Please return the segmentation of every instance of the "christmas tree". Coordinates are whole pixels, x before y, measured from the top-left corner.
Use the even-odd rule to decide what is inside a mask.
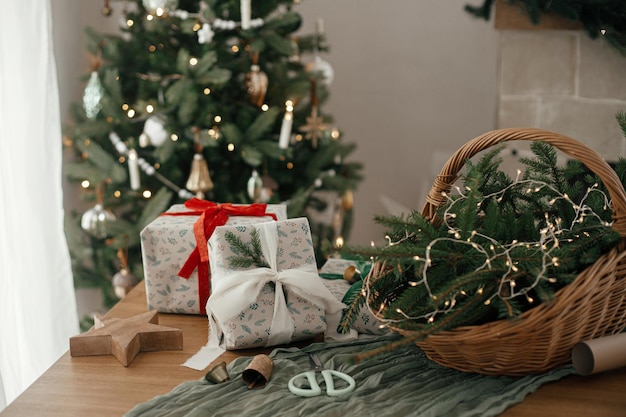
[[[328,251],[342,245],[349,234],[353,193],[360,179],[360,163],[345,161],[356,145],[342,142],[342,133],[332,126],[333,119],[322,111],[333,75],[332,67],[319,55],[328,50],[321,21],[314,34],[297,34],[302,18],[295,10],[296,0],[134,0],[110,6],[107,0],[102,14],[109,15],[113,6],[123,8],[124,21],[118,35],[104,35],[88,29],[88,49],[93,58],[92,72],[86,76],[83,100],[73,106],[73,124],[66,128],[66,143],[76,151],[76,160],[66,165],[67,177],[83,186],[82,196],[93,206],[84,213],[74,213],[65,226],[73,262],[76,286],[102,287],[109,306],[143,276],[139,236],[140,230],[171,205],[195,196],[218,202],[247,203],[286,203],[289,217],[309,216],[319,263]]]

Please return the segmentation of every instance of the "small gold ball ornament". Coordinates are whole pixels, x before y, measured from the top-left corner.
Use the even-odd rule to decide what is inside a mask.
[[[342,203],[343,209],[347,211],[352,209],[354,204],[354,196],[352,190],[346,190],[342,196]]]

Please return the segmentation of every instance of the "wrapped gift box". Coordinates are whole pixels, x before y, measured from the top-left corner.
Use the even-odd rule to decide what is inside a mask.
[[[185,205],[175,205],[144,228],[140,235],[148,308],[161,312],[187,314],[205,314],[205,308],[210,290],[210,282],[200,282],[198,270],[194,269],[186,279],[178,274],[196,249],[197,242],[193,227],[199,221],[203,207],[211,208],[206,215],[207,221],[216,220],[218,216],[227,216],[226,224],[233,225],[272,221],[272,214],[281,221],[287,218],[286,205],[221,205],[201,200],[189,200]],[[247,208],[264,206],[262,212],[269,214],[264,216],[244,215],[246,210],[242,213],[236,214],[229,210],[217,211],[223,207]]]
[[[329,258],[324,264],[319,272],[324,284],[335,297],[348,305],[346,297],[348,291],[361,291],[363,279],[359,279],[354,283],[350,283],[344,279],[344,271],[349,267],[354,266],[360,272],[360,276],[363,277],[368,273],[372,263],[338,258]],[[380,327],[381,323],[369,310],[364,304],[359,311],[356,319],[352,324],[351,329],[355,330],[360,334],[377,335],[386,334],[388,330]]]
[[[212,277],[212,293],[207,304],[211,336],[221,348],[231,350],[284,344],[294,341],[308,339],[325,332],[327,327],[326,315],[339,313],[345,307],[327,290],[317,272],[315,256],[308,221],[305,217],[282,221],[218,227],[209,240],[209,255]],[[255,261],[246,263],[247,258]]]

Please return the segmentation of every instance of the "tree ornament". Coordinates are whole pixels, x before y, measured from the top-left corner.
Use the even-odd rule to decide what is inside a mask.
[[[324,24],[323,19],[320,18],[316,23],[316,33],[317,37],[315,43],[315,51],[316,55],[314,59],[306,65],[306,70],[315,74],[319,73],[323,76],[323,81],[326,85],[330,85],[334,78],[334,70],[331,65],[331,64],[321,58],[319,55],[320,50],[319,41],[324,34]]]
[[[104,0],[104,5],[102,9],[101,10],[102,15],[106,17],[109,17],[112,13],[112,9],[110,6],[110,1],[108,0]]]
[[[326,85],[330,85],[334,79],[334,70],[330,63],[322,59],[318,54],[306,67],[307,71],[315,73],[319,73],[322,75],[323,81]]]
[[[131,190],[135,191],[139,190],[140,186],[140,173],[138,157],[137,151],[134,149],[128,150],[128,160],[127,158],[128,163],[130,184]]]
[[[145,9],[150,13],[159,15],[163,13],[170,13],[177,9],[178,5],[178,0],[142,0],[142,3]]]
[[[241,27],[244,31],[250,29],[251,25],[251,0],[240,0],[241,23]]]
[[[196,144],[196,152],[193,158],[189,176],[186,184],[186,188],[196,194],[196,197],[200,199],[204,199],[205,193],[213,189],[214,185],[211,179],[207,163],[202,153],[202,147]]]
[[[212,26],[208,23],[204,23],[201,28],[201,29],[197,31],[198,41],[200,44],[204,44],[209,43],[211,42],[215,34],[211,27]]]
[[[281,126],[278,145],[280,149],[286,149],[288,148],[291,137],[293,121],[293,103],[290,99],[286,103],[286,108],[284,117]]]
[[[255,203],[259,203],[260,201],[263,184],[262,180],[258,173],[256,169],[252,170],[252,174],[247,183],[247,192],[250,199]]]
[[[156,115],[152,115],[145,122],[143,131],[139,137],[139,143],[142,148],[151,145],[157,147],[161,146],[168,139],[168,133],[165,129],[165,121],[163,116]]]
[[[268,77],[260,68],[258,64],[258,52],[254,52],[252,59],[253,63],[250,71],[246,75],[246,82],[247,92],[250,98],[250,102],[260,107],[264,104],[265,97],[268,87]]]
[[[262,179],[262,186],[259,198],[259,203],[268,203],[272,198],[279,187],[277,181],[273,178],[266,174],[262,176],[261,181]]]
[[[311,78],[310,82],[311,86],[311,115],[306,118],[306,124],[298,130],[305,133],[305,138],[311,140],[313,148],[317,148],[319,137],[320,139],[320,134],[327,130],[327,126],[322,122],[324,121],[323,117],[318,116],[318,109],[319,101],[317,95],[317,87],[315,78]]]
[[[96,118],[102,107],[102,100],[104,93],[104,88],[100,80],[96,65],[96,69],[93,69],[84,91],[83,96],[83,106],[87,118],[93,120]]]
[[[344,210],[348,211],[352,209],[354,204],[354,196],[352,190],[347,190],[343,193],[342,198],[342,206]]]
[[[94,237],[98,239],[105,239],[108,235],[108,225],[117,220],[115,215],[110,211],[103,207],[102,203],[97,203],[95,206],[85,212],[81,218],[81,228]]]
[[[117,253],[118,259],[119,257],[121,263],[121,267],[119,271],[112,277],[112,284],[115,293],[117,297],[121,299],[125,297],[132,288],[137,284],[138,280],[130,271],[128,268],[127,257],[127,249],[124,250],[120,248]]]

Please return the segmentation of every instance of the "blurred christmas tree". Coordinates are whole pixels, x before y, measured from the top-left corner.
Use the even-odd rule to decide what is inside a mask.
[[[66,165],[67,177],[82,184],[84,198],[93,206],[84,213],[73,213],[66,226],[77,287],[102,287],[108,306],[143,276],[139,237],[140,230],[169,206],[195,196],[219,202],[250,203],[287,203],[289,217],[309,216],[319,259],[348,238],[353,202],[352,192],[360,180],[361,164],[345,160],[356,146],[342,142],[340,130],[332,127],[332,118],[321,110],[333,77],[333,68],[318,55],[327,50],[321,21],[315,34],[296,36],[302,17],[293,9],[298,0],[128,0],[119,3],[124,17],[120,35],[103,35],[88,29],[88,51],[94,56],[92,70],[86,81],[82,103],[73,105],[73,125],[66,128],[66,143],[76,151],[76,160]],[[102,13],[110,16],[112,8],[106,0]]]

